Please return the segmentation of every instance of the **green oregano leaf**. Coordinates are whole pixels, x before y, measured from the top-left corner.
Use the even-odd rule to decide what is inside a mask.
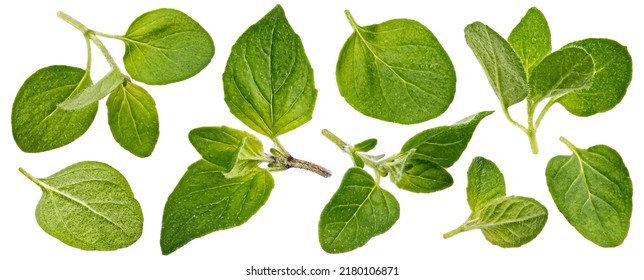
[[[437,164],[422,158],[412,157],[406,161],[404,172],[401,178],[397,182],[393,182],[400,188],[409,191],[419,193],[429,193],[439,191],[453,185],[453,179],[449,172]]]
[[[505,182],[502,174],[494,163],[482,157],[475,157],[468,170],[468,185],[467,189],[468,203],[472,211],[470,217],[459,227],[445,234],[444,239],[463,232],[474,229],[480,229],[489,242],[500,247],[519,247],[533,240],[542,230],[547,220],[548,213],[546,208],[537,201],[531,198],[516,196],[505,196]]]
[[[26,80],[18,92],[13,104],[11,119],[12,129],[14,139],[19,148],[25,152],[41,152],[54,149],[70,143],[85,133],[93,121],[98,108],[97,101],[80,110],[72,111],[65,111],[58,107],[60,103],[71,97],[76,95],[92,84],[88,74],[85,70],[69,66],[56,65],[43,68],[37,71]]]
[[[508,42],[490,27],[479,22],[476,22],[469,25],[465,28],[465,38],[468,45],[474,53],[484,70],[492,87],[505,111],[509,107],[525,99],[529,90],[526,70],[521,59]]]
[[[270,173],[262,169],[257,169],[240,177],[228,178],[220,171],[220,167],[204,160],[201,160],[190,166],[166,202],[163,216],[160,242],[163,255],[168,255],[193,240],[213,232],[239,226],[249,220],[266,202],[274,186],[274,182]]]
[[[591,38],[568,44],[566,47],[577,47],[582,48],[590,54],[594,61],[594,79],[591,87],[586,89],[573,92],[557,100],[561,104],[571,113],[578,116],[588,116],[608,111],[614,107],[621,101],[625,94],[632,78],[632,59],[626,47],[613,40]]]
[[[420,132],[408,140],[402,147],[401,152],[406,152],[412,149],[416,149],[414,156],[416,158],[423,158],[445,168],[449,167],[455,163],[461,155],[467,146],[476,128],[482,119],[494,112],[492,111],[483,111],[466,118],[450,126],[442,126],[433,128]]]
[[[345,12],[354,31],[344,45],[340,53],[336,69],[336,79],[340,93],[353,108],[365,115],[386,121],[405,124],[419,123],[439,116],[449,107],[455,94],[456,76],[452,62],[432,32],[419,22],[407,19],[396,19],[369,26],[359,26],[348,11]]]
[[[536,8],[532,6],[514,29],[513,29],[508,38],[509,43],[521,59],[528,74],[532,71],[533,67],[539,63],[544,57],[550,53],[552,49],[551,44],[551,33],[545,16]]]
[[[85,250],[114,250],[127,247],[137,241],[142,234],[143,218],[141,207],[135,198],[126,179],[116,170],[105,163],[88,161],[74,164],[46,178],[39,179],[34,177],[21,168],[22,173],[41,188],[43,194],[36,208],[36,219],[41,228],[50,235],[70,246]]]
[[[629,172],[618,152],[606,145],[598,145],[585,149],[577,148],[562,136],[561,140],[572,150],[573,154],[569,156],[556,156],[549,161],[546,170],[546,179],[549,190],[558,209],[575,229],[587,239],[602,247],[614,247],[622,244],[628,233],[632,211],[632,203],[633,187]]]
[[[131,82],[123,82],[111,93],[106,103],[108,110],[108,122],[114,139],[125,149],[137,156],[144,157],[150,156],[156,145],[159,135],[159,119],[154,99],[149,95],[145,89]]]
[[[389,230],[399,218],[400,210],[397,200],[388,192],[380,187],[368,173],[362,169],[353,167],[345,173],[339,188],[322,211],[319,224],[319,240],[322,247],[326,252],[333,253],[347,252],[358,248],[366,244],[372,238]]]
[[[86,88],[79,94],[73,96],[58,105],[61,108],[65,110],[72,111],[84,108],[97,102],[119,87],[121,84],[125,82],[126,78],[118,69],[113,69],[98,82]]]
[[[377,139],[371,138],[370,138],[354,145],[354,149],[355,151],[364,152],[368,152],[375,148],[377,144]]]
[[[215,48],[212,38],[197,22],[185,14],[177,10],[165,8],[144,13],[132,22],[125,35],[118,37],[125,43],[126,49],[123,59],[126,70],[135,80],[148,84],[155,85],[169,84],[187,79],[197,74],[208,65],[214,55]]]
[[[233,46],[223,75],[225,100],[232,114],[252,129],[271,138],[278,136],[298,127],[311,119],[317,93],[314,83],[313,71],[306,55],[300,38],[291,27],[288,22],[281,6],[277,5],[274,9],[244,32]]]

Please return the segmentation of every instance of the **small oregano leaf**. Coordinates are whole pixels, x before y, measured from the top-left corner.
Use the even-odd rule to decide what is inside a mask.
[[[215,49],[213,41],[209,34],[195,21],[185,14],[177,10],[165,8],[144,13],[132,22],[125,35],[119,38],[125,43],[126,48],[123,60],[126,69],[133,79],[151,85],[159,85],[172,83],[184,80],[197,74],[209,64],[214,54]]]
[[[370,138],[354,145],[354,150],[360,152],[368,152],[375,148],[377,144],[377,139],[371,138]]]
[[[588,88],[591,86],[595,70],[593,59],[586,51],[581,48],[573,47],[567,47],[552,53],[545,57],[539,64],[534,67],[529,79],[530,91],[528,98],[531,103],[535,104],[548,97],[557,98],[574,91]]]
[[[57,106],[67,99],[78,94],[92,84],[91,80],[85,70],[76,67],[56,65],[43,68],[31,75],[23,84],[14,100],[11,118],[12,130],[14,139],[19,148],[25,152],[43,152],[67,145],[85,133],[93,121],[98,109],[98,101],[82,109],[74,111],[65,111]]]
[[[36,208],[36,219],[41,228],[46,232],[69,246],[85,250],[114,250],[127,247],[137,241],[142,234],[143,224],[143,217],[141,208],[134,196],[126,179],[115,169],[104,163],[87,161],[74,164],[46,178],[39,179],[20,169],[23,174],[42,189],[43,194]]]
[[[482,111],[449,126],[442,126],[433,128],[420,132],[408,140],[402,147],[401,152],[407,152],[412,149],[416,149],[414,156],[416,158],[422,158],[435,163],[444,168],[450,167],[455,163],[464,151],[480,121],[487,116],[493,113],[493,111]]]
[[[294,31],[288,22],[281,6],[277,6],[255,24],[248,28],[239,38],[233,46],[223,76],[225,101],[232,114],[253,130],[269,137],[274,138],[298,127],[311,119],[317,95],[314,83],[313,71],[306,55],[300,38]]]
[[[261,141],[251,134],[239,130],[224,126],[218,127],[202,127],[194,129],[189,132],[189,140],[195,148],[205,160],[214,165],[228,177],[233,177],[243,175],[252,171],[257,167],[261,159],[265,157]]]
[[[497,198],[506,196],[506,187],[503,174],[493,162],[482,157],[475,157],[472,161],[467,172],[468,181],[467,190],[467,197],[468,203],[473,213],[480,209],[490,201]]]
[[[397,200],[388,192],[380,187],[368,173],[362,169],[353,167],[345,173],[339,188],[322,211],[319,224],[319,240],[322,248],[329,253],[342,253],[356,249],[364,245],[372,238],[389,230],[399,218],[400,210]]]
[[[423,158],[412,157],[406,161],[404,172],[399,180],[395,183],[400,189],[418,193],[429,193],[439,191],[453,185],[453,179],[449,172],[440,166]]]
[[[551,33],[546,18],[536,7],[531,7],[516,27],[513,29],[508,38],[509,43],[522,60],[528,75],[534,67],[547,55],[552,51],[551,42]]]
[[[556,156],[549,161],[546,170],[546,179],[549,190],[558,209],[575,229],[587,239],[602,247],[614,247],[622,244],[628,233],[632,211],[632,203],[633,187],[629,172],[618,152],[606,145],[597,145],[584,150],[574,146],[562,136],[561,140],[572,150],[573,154],[569,156]]]
[[[573,92],[557,100],[562,105],[571,113],[578,116],[590,116],[599,113],[608,111],[617,105],[623,99],[632,78],[632,59],[626,47],[613,40],[607,39],[599,39],[591,38],[568,44],[566,47],[577,47],[582,48],[591,55],[594,61],[594,76],[592,86],[586,89]]]
[[[154,99],[148,93],[145,89],[131,82],[122,82],[110,95],[106,103],[108,110],[108,122],[114,139],[125,149],[135,155],[141,157],[147,157],[153,152],[159,137],[159,119]]]
[[[72,111],[81,109],[91,105],[97,102],[119,87],[127,78],[117,69],[113,69],[98,82],[86,88],[79,94],[73,96],[58,105],[61,108],[68,111]]]
[[[419,123],[436,117],[445,112],[454,98],[456,82],[455,70],[449,57],[432,32],[419,22],[407,19],[396,19],[369,26],[359,26],[353,19],[349,12],[345,12],[354,31],[344,45],[340,53],[336,69],[336,79],[340,93],[353,108],[365,115],[386,121],[404,124]]]
[[[266,202],[274,186],[273,178],[269,172],[258,168],[253,171],[242,176],[231,178],[225,177],[218,166],[201,159],[189,167],[177,186],[169,196],[164,209],[160,243],[163,255],[168,255],[193,240],[213,232],[239,226],[249,220]]]
[[[502,107],[507,110],[507,108],[525,99],[529,90],[526,70],[521,59],[508,42],[496,32],[486,25],[480,22],[476,22],[469,25],[465,28],[465,38],[467,43],[477,58],[483,68],[492,87],[501,103]]]

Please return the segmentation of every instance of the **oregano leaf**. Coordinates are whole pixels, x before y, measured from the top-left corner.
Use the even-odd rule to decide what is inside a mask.
[[[126,34],[120,37],[125,44],[126,48],[123,60],[126,69],[133,79],[151,85],[159,85],[172,83],[184,80],[197,74],[208,65],[214,55],[215,47],[212,39],[202,26],[183,12],[173,9],[164,8],[151,11],[143,14],[134,20],[127,30]]]
[[[439,191],[451,186],[453,183],[453,179],[449,172],[439,165],[427,160],[423,158],[412,157],[407,160],[402,177],[395,183],[400,189],[418,193],[429,193]],[[392,181],[393,183],[393,177],[391,177]]]
[[[82,109],[74,111],[65,111],[57,106],[67,99],[78,94],[93,83],[84,69],[68,66],[56,65],[43,68],[35,72],[24,82],[14,100],[11,117],[12,131],[15,142],[22,151],[31,153],[48,151],[69,144],[86,132],[93,121],[98,108],[98,103],[96,102]]]
[[[472,161],[467,172],[468,181],[467,190],[467,198],[471,211],[476,212],[484,207],[488,202],[497,198],[506,196],[506,189],[504,177],[498,167],[491,161],[482,157],[475,157]]]
[[[50,235],[70,246],[85,250],[114,250],[127,247],[137,241],[142,234],[143,222],[142,210],[138,202],[134,197],[127,180],[116,170],[106,163],[87,161],[74,164],[46,178],[39,179],[20,169],[23,174],[40,187],[43,193],[36,209],[36,219],[41,228]]]
[[[513,29],[508,38],[509,43],[521,59],[528,74],[530,74],[533,68],[547,55],[552,51],[551,40],[551,35],[547,20],[543,14],[535,7],[531,7],[516,27]]]
[[[560,139],[570,148],[573,154],[569,156],[556,156],[549,161],[546,170],[546,179],[549,190],[558,209],[575,229],[588,240],[602,247],[614,247],[622,244],[628,233],[632,211],[632,202],[633,188],[631,179],[627,168],[618,152],[606,145],[598,145],[585,149],[577,148],[564,138]]]
[[[163,216],[160,242],[162,253],[167,256],[192,240],[216,231],[231,228],[241,225],[250,219],[266,202],[274,186],[274,182],[270,173],[259,168],[242,176],[232,178],[228,178],[220,171],[220,167],[201,159],[189,167],[187,171],[169,197],[166,203]]]
[[[354,145],[354,150],[360,152],[368,152],[375,148],[377,144],[377,139],[371,138],[370,138]]]
[[[131,82],[122,82],[110,95],[106,103],[108,110],[108,121],[113,137],[122,147],[138,157],[147,157],[153,152],[159,137],[159,119],[154,99],[148,93],[145,89]]]
[[[455,93],[456,77],[453,65],[449,57],[433,33],[419,22],[408,19],[396,19],[369,26],[359,26],[353,19],[348,11],[345,11],[354,31],[344,44],[339,56],[336,69],[336,79],[340,93],[353,108],[365,115],[386,121],[405,124],[419,123],[437,117],[447,110],[453,99]]]
[[[389,230],[398,219],[400,214],[400,208],[396,199],[388,192],[380,187],[368,173],[362,169],[354,167],[349,169],[345,174],[339,188],[322,211],[319,224],[319,240],[322,247],[326,252],[333,253],[347,252],[358,248],[364,245],[372,238]]]
[[[79,94],[72,96],[57,106],[65,110],[72,111],[84,108],[93,104],[105,97],[120,86],[127,78],[117,69],[113,69],[96,83],[86,88]]]
[[[300,38],[294,31],[288,22],[281,6],[277,6],[255,24],[248,28],[239,38],[233,46],[223,75],[224,87],[224,99],[232,114],[252,129],[271,138],[278,136],[298,127],[311,119],[317,95],[314,83],[313,71],[306,55]]]

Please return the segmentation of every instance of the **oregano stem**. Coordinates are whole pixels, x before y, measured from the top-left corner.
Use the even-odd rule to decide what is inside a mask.
[[[577,147],[573,145],[570,141],[565,138],[565,137],[562,136],[558,139],[562,142],[574,153],[577,154]]]
[[[503,108],[503,112],[507,120],[514,125],[523,131],[523,132],[528,133],[528,129],[524,126],[514,120],[509,113],[508,109],[507,108]]]
[[[536,121],[535,126],[537,128],[538,128],[547,111],[556,103],[557,99],[552,97],[544,107],[540,113]]]
[[[106,59],[112,70],[119,70],[119,68],[115,61],[105,46],[96,35],[92,32],[90,32],[89,37],[92,41],[101,51],[103,55]]]
[[[459,226],[459,227],[444,234],[443,237],[445,239],[447,239],[453,236],[466,231],[465,227],[463,226]]]
[[[534,120],[534,115],[536,104],[531,103],[533,102],[528,101],[528,128],[527,132],[529,139],[529,140],[533,154],[538,154],[539,151],[536,136],[537,128],[535,127]]]
[[[345,142],[335,135],[328,130],[327,129],[323,129],[322,132],[323,135],[328,139],[335,144],[342,150],[345,152],[351,151],[350,150],[350,145]]]
[[[270,156],[274,163],[284,168],[279,170],[286,170],[292,168],[304,169],[305,170],[310,171],[319,175],[326,178],[330,177],[333,174],[329,170],[319,165],[303,160],[297,159],[291,156],[286,157],[274,156]]]
[[[290,153],[288,153],[288,152],[281,143],[276,137],[271,138],[271,139],[278,150],[281,153],[288,157],[289,155],[290,157]]]
[[[94,31],[89,29],[84,25],[80,22],[67,14],[61,11],[57,12],[57,16],[63,20],[73,26],[80,31],[85,37],[87,39],[91,40],[99,49],[102,53],[106,59],[111,68],[111,69],[115,70],[119,69],[119,68],[115,61],[105,46],[96,35]]]
[[[65,13],[61,11],[59,11],[58,13],[57,11],[57,16],[63,20],[76,28],[80,31],[85,35],[90,31],[88,28],[77,20]]]

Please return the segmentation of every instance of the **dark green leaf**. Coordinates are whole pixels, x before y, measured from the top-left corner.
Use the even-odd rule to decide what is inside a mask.
[[[354,150],[360,152],[368,152],[375,148],[377,144],[377,139],[371,138],[354,145]]]
[[[479,22],[468,25],[465,29],[465,38],[468,45],[472,50],[483,68],[491,85],[502,105],[506,109],[512,105],[517,103],[525,99],[529,90],[526,71],[520,57],[506,40],[489,27]]]
[[[114,138],[121,146],[133,154],[140,157],[147,157],[153,152],[159,136],[159,121],[154,99],[143,88],[130,82],[126,82],[117,87],[109,97],[106,104],[108,109],[108,120],[111,131]]]
[[[401,151],[406,152],[412,149],[416,149],[415,157],[422,158],[435,163],[442,167],[447,168],[454,164],[462,154],[470,140],[477,126],[482,119],[494,112],[492,111],[483,111],[462,120],[450,126],[442,126],[426,130],[417,134],[408,140],[403,146]]]
[[[632,77],[632,59],[626,47],[613,40],[607,39],[596,39],[592,38],[571,43],[565,47],[578,47],[582,48],[590,54],[594,61],[594,66],[595,72],[592,87],[571,93],[557,100],[560,103],[571,113],[578,116],[588,116],[607,111],[611,109],[619,103],[626,93]]]
[[[557,156],[551,159],[547,165],[546,174],[547,183],[553,199],[559,210],[569,222],[587,239],[602,247],[614,247],[620,245],[624,240],[628,233],[632,211],[632,203],[633,187],[628,170],[619,154],[610,147],[603,145],[594,146],[587,149],[581,149],[574,147],[569,141],[562,139],[572,151],[574,155],[566,156]]]
[[[314,84],[313,71],[306,55],[300,38],[290,26],[281,7],[277,5],[273,10],[243,33],[232,48],[223,77],[225,100],[232,114],[252,129],[260,133],[272,138],[294,129],[307,122],[311,119],[317,93]]]
[[[364,168],[365,165],[363,160],[362,160],[355,152],[350,154],[353,162],[355,167]]]
[[[472,212],[478,212],[486,204],[490,201],[506,195],[506,188],[503,175],[496,165],[493,162],[482,157],[475,157],[469,167],[467,174],[468,178],[467,193],[467,197],[468,203]]]
[[[340,93],[353,108],[368,116],[387,121],[406,124],[419,123],[437,117],[447,110],[453,99],[455,93],[456,77],[453,65],[449,57],[431,31],[417,21],[406,19],[396,19],[369,26],[358,26],[347,10],[346,12],[354,31],[342,48],[336,68],[336,79]]]
[[[120,86],[124,82],[126,78],[118,69],[114,69],[95,84],[86,88],[79,94],[72,96],[58,105],[62,109],[70,111],[78,110],[94,104],[109,94]]]
[[[239,226],[249,220],[266,202],[274,186],[272,175],[263,169],[255,169],[255,171],[236,178],[227,178],[219,171],[220,167],[212,164],[204,160],[200,160],[189,167],[177,186],[169,197],[164,209],[160,242],[163,255],[168,255],[193,240],[213,232]]]
[[[393,182],[400,188],[409,191],[419,193],[429,193],[441,190],[451,186],[453,183],[453,178],[446,170],[438,165],[423,158],[417,158],[413,156],[407,160],[402,178],[397,182]]]
[[[372,238],[389,230],[398,219],[400,210],[398,202],[390,193],[378,186],[372,177],[362,169],[353,167],[345,173],[339,188],[325,207],[322,212],[319,225],[319,240],[322,247],[328,253],[339,253],[351,251],[364,245]]]
[[[141,208],[134,196],[126,179],[115,169],[104,163],[87,161],[74,164],[44,179],[35,178],[22,169],[20,171],[43,190],[43,194],[36,209],[36,218],[38,223],[44,231],[68,245],[85,250],[114,250],[130,246],[142,235],[143,217]]]
[[[69,144],[86,132],[93,121],[98,108],[97,101],[83,109],[71,112],[60,109],[58,105],[72,96],[76,95],[92,84],[88,74],[85,70],[69,66],[56,65],[43,68],[37,71],[26,80],[20,89],[13,103],[11,121],[14,140],[21,150],[25,152],[41,152],[51,150]]]
[[[164,8],[145,13],[133,21],[126,33],[121,38],[127,47],[123,59],[126,70],[135,80],[154,85],[167,84],[184,80],[197,74],[208,65],[214,54],[215,49],[213,41],[209,34],[195,21],[185,14],[177,10]]]
[[[592,83],[594,72],[594,64],[593,59],[587,52],[580,48],[574,47],[567,47],[552,53],[544,58],[539,64],[535,66],[531,74],[529,83],[530,87],[530,91],[528,98],[531,103],[535,104],[547,97],[552,97],[557,98],[574,91],[589,88]]]
[[[508,38],[508,41],[515,51],[523,61],[524,66],[528,73],[547,55],[551,52],[551,33],[545,16],[536,8],[532,6],[511,33]]]

